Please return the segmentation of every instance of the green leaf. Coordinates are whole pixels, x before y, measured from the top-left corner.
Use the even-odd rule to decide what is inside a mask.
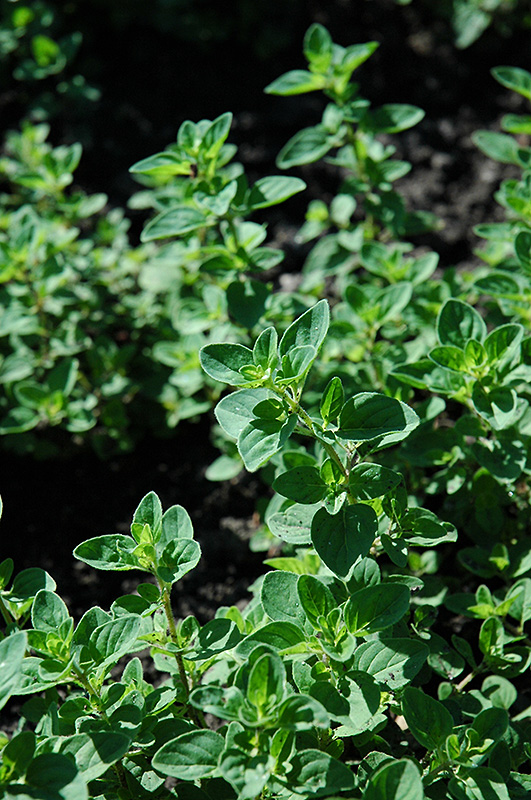
[[[531,232],[526,231],[522,231],[516,235],[514,244],[516,255],[525,271],[529,274],[531,273]]]
[[[26,782],[33,791],[23,796],[24,800],[28,797],[41,797],[65,800],[85,800],[89,797],[86,784],[79,772],[73,759],[63,754],[43,753],[38,755],[31,761],[26,773]],[[16,796],[21,797],[17,791]]]
[[[370,675],[379,683],[386,685],[392,690],[397,690],[409,684],[418,673],[426,661],[429,653],[428,647],[422,642],[414,639],[400,638],[391,638],[364,642],[355,649],[352,667]]]
[[[269,207],[283,202],[294,195],[302,191],[306,188],[306,184],[299,178],[284,176],[268,176],[257,181],[250,191],[247,200],[247,204],[250,210],[254,210]]]
[[[359,671],[350,671],[340,677],[337,683],[337,688],[327,681],[321,680],[316,681],[309,691],[324,706],[332,718],[343,725],[348,735],[355,735],[363,732],[370,724],[379,708],[380,700],[380,691],[373,678]]]
[[[19,631],[4,638],[0,643],[0,708],[3,708],[11,695],[15,693],[21,676],[21,667],[25,654],[27,643],[27,634],[23,631]]]
[[[234,792],[227,796],[231,800],[235,795],[241,800],[252,800],[261,796],[262,791],[270,777],[271,767],[269,755],[264,753],[250,756],[248,752],[234,748],[224,750],[220,765],[220,773],[227,785],[231,786]],[[211,800],[212,795],[205,795],[205,800]]]
[[[10,594],[10,599],[17,601],[32,598],[40,589],[55,590],[56,586],[55,582],[45,570],[37,567],[32,567],[21,571],[15,576]]]
[[[186,658],[190,660],[207,660],[218,654],[232,649],[241,641],[242,637],[236,624],[232,621],[226,618],[214,618],[205,624],[198,633],[197,638],[194,644],[194,652],[187,651]]]
[[[54,40],[47,36],[42,34],[37,34],[31,38],[31,48],[34,59],[39,66],[44,68],[53,65],[59,58],[61,54],[61,50],[59,46]]]
[[[249,703],[257,708],[260,714],[268,714],[283,700],[286,693],[286,672],[282,660],[275,652],[264,652],[254,663],[249,674],[246,691],[246,696]]]
[[[267,285],[262,282],[249,279],[233,281],[227,288],[226,293],[228,308],[231,317],[246,328],[250,329],[255,326],[266,311],[266,301],[270,295],[270,291]]]
[[[404,104],[386,104],[375,110],[368,112],[366,116],[362,121],[361,127],[365,129],[369,128],[371,132],[392,134],[405,130],[414,126],[424,118],[425,112],[416,106]]]
[[[356,466],[350,471],[349,478],[349,490],[353,497],[363,501],[370,500],[385,495],[401,483],[402,477],[399,473],[378,464],[368,463],[361,463]]]
[[[308,620],[313,627],[318,630],[323,629],[318,618],[322,617],[326,618],[331,611],[337,606],[336,602],[331,592],[325,584],[319,579],[311,575],[304,574],[297,577],[296,585],[296,591],[304,617]]]
[[[330,718],[323,705],[312,697],[300,694],[298,695],[291,695],[284,700],[278,709],[277,724],[280,729],[286,729],[292,731],[310,730],[315,727],[328,728],[330,723]]]
[[[430,751],[443,745],[447,737],[453,732],[453,720],[451,714],[444,705],[419,689],[412,687],[407,687],[404,691],[402,698],[402,711],[412,735],[424,747]]]
[[[325,85],[325,80],[323,76],[304,70],[292,70],[284,74],[272,82],[264,89],[265,93],[284,96],[290,96],[305,93],[322,89]]]
[[[403,403],[397,399],[381,394],[369,392],[362,392],[347,400],[340,415],[340,427],[336,434],[339,438],[357,441],[372,441],[389,433],[400,432],[402,439],[420,423],[416,414]]]
[[[27,408],[38,410],[47,404],[49,400],[49,391],[45,388],[37,384],[30,381],[24,381],[13,386],[13,392],[16,399],[21,405]]]
[[[496,297],[504,297],[518,299],[521,290],[518,283],[511,275],[501,272],[492,272],[486,277],[478,279],[475,283],[476,288],[481,292]]]
[[[508,323],[495,328],[486,338],[484,342],[484,346],[490,363],[499,367],[501,361],[506,363],[515,353],[523,338],[524,330],[521,325],[513,323]]]
[[[265,613],[274,621],[287,621],[302,625],[305,619],[305,615],[299,600],[298,585],[299,576],[295,573],[281,570],[276,570],[266,574],[263,580],[260,597]]]
[[[411,545],[416,546],[432,547],[447,542],[452,542],[457,540],[457,532],[455,526],[447,522],[443,522],[432,512],[427,509],[419,508],[410,508],[401,519],[402,533],[402,537],[403,541]]]
[[[495,617],[489,617],[481,626],[479,637],[479,646],[482,653],[489,656],[500,656],[503,652],[503,648],[504,634],[501,620]]]
[[[35,732],[27,730],[19,733],[15,733],[2,750],[2,765],[4,770],[8,769],[11,774],[16,774],[23,775],[34,756],[36,743]]]
[[[477,412],[496,430],[502,430],[511,426],[519,416],[520,410],[518,402],[518,397],[515,390],[505,386],[498,386],[487,392],[479,382],[475,382],[472,392],[472,401]]]
[[[468,368],[473,369],[483,367],[487,361],[487,353],[484,345],[474,339],[470,339],[465,346],[465,360]]]
[[[402,619],[409,610],[409,590],[405,585],[397,583],[380,583],[380,584],[363,588],[354,593],[347,601],[344,612],[345,623],[349,631],[356,636],[364,636],[391,627]]]
[[[218,218],[223,217],[227,214],[238,191],[238,184],[236,180],[232,180],[214,195],[207,194],[199,190],[194,195],[194,201],[200,206],[210,212]],[[209,263],[209,268],[212,266]]]
[[[162,505],[156,493],[152,491],[143,497],[134,513],[131,532],[138,543],[140,534],[145,525],[149,525],[154,541],[158,541],[162,532]]]
[[[380,326],[391,320],[400,318],[401,313],[409,303],[412,297],[413,285],[408,282],[400,282],[389,285],[377,293],[375,300],[377,307],[377,319]]]
[[[407,759],[387,762],[377,769],[371,774],[363,795],[363,800],[424,800],[424,793],[422,781],[419,771],[413,762]]]
[[[495,769],[481,766],[476,766],[467,774],[460,770],[460,778],[455,777],[450,780],[449,785],[452,796],[456,800],[511,800],[506,783]]]
[[[343,56],[341,60],[341,67],[350,74],[369,58],[379,46],[379,42],[373,41],[352,45],[344,49]]]
[[[522,166],[519,154],[519,146],[517,140],[511,136],[506,134],[491,131],[479,130],[472,133],[472,140],[477,147],[490,158],[501,163],[513,164]]]
[[[297,795],[310,798],[333,795],[340,792],[353,790],[354,786],[354,772],[344,764],[326,753],[316,749],[308,749],[298,753],[290,760],[291,769],[287,778],[289,789]]]
[[[158,543],[158,548],[163,548],[171,541],[175,539],[193,539],[193,528],[191,520],[186,510],[181,505],[173,505],[162,515],[162,530],[160,539]]]
[[[507,730],[509,723],[509,717],[507,711],[502,708],[491,707],[483,709],[474,719],[471,727],[477,734],[479,738],[479,744],[489,744],[499,741],[504,735]]]
[[[165,151],[143,159],[135,163],[129,170],[132,174],[142,174],[151,175],[158,178],[167,179],[175,175],[189,175],[192,163],[190,159],[183,159],[179,154],[169,151]]]
[[[232,343],[207,344],[200,351],[200,362],[203,369],[210,377],[221,382],[236,386],[249,383],[249,379],[240,373],[240,368],[253,364],[253,354],[251,350],[243,345]]]
[[[531,131],[531,115],[505,114],[501,121],[501,128],[508,133],[517,134],[529,134]]]
[[[81,646],[86,645],[93,631],[98,627],[112,620],[111,614],[105,612],[98,606],[92,606],[82,617],[75,629],[73,637],[73,644]]]
[[[193,706],[202,710],[203,712],[213,714],[222,719],[229,720],[237,720],[241,719],[246,710],[246,706],[245,699],[241,690],[235,686],[225,687],[212,684],[205,684],[194,689],[191,694],[190,701]]]
[[[180,539],[174,539],[168,542],[159,558],[159,562],[157,566],[157,574],[161,580],[167,583],[174,583],[180,579],[197,565],[201,557],[201,549],[199,543],[191,539],[182,538]]]
[[[226,112],[215,119],[207,129],[203,136],[201,144],[201,151],[205,158],[212,159],[217,156],[223,144],[226,140],[230,131],[232,120],[232,113]]]
[[[484,694],[492,705],[497,708],[508,709],[516,702],[518,696],[518,692],[511,682],[501,676],[493,675],[489,675],[483,682],[481,689],[482,694]]]
[[[280,151],[277,157],[276,163],[279,168],[284,169],[289,169],[292,167],[315,162],[328,153],[331,148],[330,136],[327,130],[321,125],[316,126],[303,129],[294,135],[284,146]]]
[[[305,646],[300,647],[305,640],[304,632],[301,627],[294,623],[286,621],[277,621],[267,624],[249,635],[236,647],[236,653],[238,657],[245,658],[258,646],[265,644],[282,653],[293,649],[297,652],[301,652],[305,650]]]
[[[84,541],[74,549],[73,554],[76,558],[97,569],[105,570],[122,571],[141,568],[137,558],[134,554],[137,544],[131,536],[118,534],[97,537]]]
[[[110,766],[122,758],[127,752],[130,746],[130,737],[121,733],[110,731],[92,731],[88,733],[81,733],[68,736],[50,737],[40,744],[38,752],[52,752],[72,756],[84,779],[87,783],[100,777],[106,773]]]
[[[465,351],[459,347],[451,345],[442,345],[434,348],[428,354],[430,359],[443,368],[458,372],[469,372],[469,366],[465,355]]]
[[[217,405],[215,409],[215,415],[220,425],[227,434],[233,438],[237,439],[249,422],[255,419],[256,415],[253,412],[254,407],[270,397],[271,393],[268,390],[261,388],[239,390],[223,398]]]
[[[531,74],[527,71],[517,67],[501,66],[490,70],[495,79],[504,86],[514,91],[531,100]]]
[[[372,557],[365,557],[355,565],[352,574],[347,583],[347,587],[350,592],[354,592],[367,586],[379,585],[381,578],[380,569],[377,562]]]
[[[328,490],[328,485],[322,478],[319,471],[316,467],[302,465],[291,469],[277,477],[273,483],[273,489],[283,496],[298,503],[307,504],[317,503],[324,498]]]
[[[320,403],[320,414],[325,426],[330,423],[336,421],[339,416],[344,403],[344,390],[340,377],[333,377],[327,385],[322,395]]]
[[[181,735],[165,743],[154,755],[152,761],[153,768],[164,774],[183,781],[193,781],[202,779],[212,775],[217,766],[224,747],[224,737],[217,733],[209,730],[195,730]]]
[[[320,24],[314,23],[308,29],[304,37],[304,54],[311,67],[315,72],[322,73],[326,71],[330,65],[332,59],[333,49],[333,43],[330,34],[326,28]]]
[[[91,652],[101,665],[116,662],[122,656],[129,653],[135,644],[140,630],[141,620],[139,616],[131,614],[125,614],[101,625],[94,630],[90,636],[89,645]],[[140,650],[143,645],[139,645],[135,649]]]
[[[70,618],[67,607],[62,599],[56,593],[43,589],[36,594],[31,613],[32,623],[35,629],[47,632],[57,632],[62,623]]]
[[[311,540],[311,523],[314,515],[317,510],[315,506],[307,506],[296,504],[290,506],[284,510],[273,514],[267,519],[268,526],[273,534],[288,543],[297,544],[309,544]]]
[[[279,385],[289,385],[301,380],[306,374],[317,356],[317,351],[315,347],[311,345],[302,345],[294,347],[282,357],[282,367],[277,374],[275,382]]]
[[[260,366],[265,370],[274,367],[277,361],[277,355],[278,339],[276,331],[274,327],[269,327],[261,332],[254,345],[253,350],[253,360],[255,365]]]
[[[21,406],[10,409],[6,415],[0,420],[0,435],[22,433],[34,429],[38,424],[41,418],[32,409]]]
[[[79,365],[79,361],[74,358],[66,358],[61,361],[48,373],[47,380],[48,389],[52,392],[61,392],[65,397],[70,395],[76,385]]]
[[[287,328],[279,344],[279,352],[282,357],[287,354],[294,348],[304,346],[312,346],[318,351],[326,335],[329,325],[329,308],[327,300],[321,300],[305,312]]]
[[[189,206],[172,206],[171,208],[162,212],[147,224],[142,233],[140,238],[143,243],[160,239],[182,236],[203,227],[214,224],[215,218],[208,219],[202,211]]]
[[[257,419],[248,423],[239,436],[237,444],[239,452],[248,471],[253,472],[262,466],[277,452],[281,449],[294,430],[297,422],[296,415],[292,415],[284,422],[279,420]]]
[[[464,348],[469,339],[475,339],[482,343],[487,333],[486,324],[476,310],[466,303],[452,298],[446,301],[440,310],[437,322],[437,330],[439,341],[444,345],[453,345],[458,348]]]
[[[378,529],[378,520],[375,512],[369,505],[359,504],[344,506],[337,514],[332,515],[324,508],[319,509],[313,517],[311,531],[313,544],[320,557],[333,573],[341,578],[346,578],[357,560],[367,555],[376,537]]]

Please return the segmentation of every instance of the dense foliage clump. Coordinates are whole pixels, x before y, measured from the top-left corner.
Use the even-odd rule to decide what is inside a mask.
[[[11,447],[40,451],[89,441],[102,453],[134,446],[139,424],[166,432],[181,420],[214,411],[213,436],[222,454],[207,470],[213,481],[258,471],[267,489],[267,504],[254,546],[268,551],[265,574],[251,587],[252,599],[245,607],[224,606],[203,626],[194,616],[174,619],[171,588],[198,565],[201,555],[189,515],[179,504],[164,511],[156,493],[146,494],[135,511],[129,533],[104,534],[79,543],[73,555],[96,570],[145,572],[134,593],[118,597],[108,610],[96,606],[74,621],[50,574],[36,567],[16,573],[10,557],[0,563],[0,705],[20,703],[16,731],[1,738],[1,796],[69,800],[179,797],[183,800],[340,797],[367,800],[514,800],[531,793],[531,712],[525,692],[531,659],[531,533],[529,526],[531,328],[531,117],[506,114],[501,132],[477,131],[474,142],[486,155],[514,169],[496,193],[505,218],[477,226],[479,266],[440,274],[437,254],[410,241],[439,225],[433,213],[409,208],[395,184],[412,166],[395,156],[394,137],[422,120],[423,110],[407,104],[370,105],[351,76],[377,50],[376,42],[339,47],[324,26],[315,24],[303,39],[307,68],[289,71],[268,85],[267,93],[284,96],[321,92],[326,100],[322,117],[290,138],[277,157],[278,174],[249,180],[230,143],[231,113],[180,125],[176,142],[130,168],[143,186],[130,205],[153,212],[137,246],[131,243],[124,215],[108,209],[107,197],[71,188],[82,148],[49,145],[47,125],[28,124],[9,137],[0,166],[6,188],[0,199],[0,383],[0,432]],[[301,177],[283,172],[321,161],[333,166],[339,182],[333,198],[311,200],[297,238],[309,251],[294,291],[280,291],[275,278],[285,253],[271,243],[260,213],[307,190]],[[492,74],[505,88],[531,101],[531,73],[503,65]]]

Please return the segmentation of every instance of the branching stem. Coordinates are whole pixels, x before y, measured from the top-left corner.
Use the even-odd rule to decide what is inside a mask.
[[[324,439],[316,429],[314,422],[309,415],[300,405],[298,401],[289,396],[288,392],[277,385],[273,384],[269,387],[284,400],[288,403],[291,411],[298,416],[299,420],[302,422],[309,432],[309,434],[321,444],[329,456],[338,466],[345,477],[348,478],[348,471],[332,444]]]

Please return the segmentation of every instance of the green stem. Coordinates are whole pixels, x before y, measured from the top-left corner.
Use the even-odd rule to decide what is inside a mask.
[[[329,456],[339,467],[343,475],[348,479],[348,471],[332,444],[326,441],[316,430],[314,422],[308,414],[300,405],[298,401],[290,397],[286,391],[272,383],[270,387],[273,391],[285,400],[288,404],[292,413],[296,414],[309,431],[311,436],[317,440],[323,447]]]
[[[81,684],[85,689],[101,715],[105,722],[111,727],[111,722],[104,708],[100,697],[96,689],[89,678],[86,673],[77,668],[73,667],[73,671]],[[122,789],[128,789],[125,769],[121,761],[117,761],[112,766],[120,785]]]
[[[167,621],[170,637],[173,644],[177,645],[177,632],[172,610],[171,606],[170,593],[167,587],[160,583],[159,584],[163,601],[163,605]],[[184,665],[184,662],[181,653],[176,653],[175,657],[181,682],[185,693],[185,702],[188,703],[189,693],[190,689],[188,679]]]
[[[515,626],[506,620],[503,620],[503,624],[506,630],[512,634],[516,636],[523,636],[523,628],[520,626]],[[521,640],[527,647],[531,647],[531,641],[529,637],[526,637]]]
[[[453,775],[452,762],[449,761],[445,761],[429,772],[424,776],[424,779],[428,784],[433,782],[434,779],[442,772],[447,772]]]
[[[0,596],[0,612],[5,621],[7,625],[16,624],[16,620],[15,619],[5,604],[2,598]]]
[[[190,686],[183,659],[182,654],[178,652],[174,654],[177,665],[180,680],[183,687],[185,698],[185,703],[198,727],[207,728],[203,712],[189,705]],[[162,595],[164,611],[166,616],[171,641],[176,645],[178,644],[176,627],[171,606],[170,593],[168,587],[158,580],[160,590]]]
[[[457,684],[455,688],[458,692],[462,692],[463,689],[479,674],[483,671],[482,665],[481,664],[474,669],[467,675]]]

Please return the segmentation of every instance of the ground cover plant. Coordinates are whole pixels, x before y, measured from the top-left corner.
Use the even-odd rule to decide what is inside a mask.
[[[272,568],[255,587],[254,598],[241,612],[237,607],[220,608],[215,619],[201,626],[193,616],[176,622],[171,609],[170,588],[198,564],[200,553],[187,512],[177,505],[164,512],[154,492],[145,496],[134,513],[130,534],[102,535],[78,544],[74,555],[96,569],[148,571],[154,581],[138,585],[136,594],[117,598],[108,611],[94,606],[75,625],[49,574],[36,567],[14,576],[12,560],[2,562],[2,612],[6,634],[2,642],[2,703],[12,694],[31,697],[22,705],[20,730],[3,746],[3,796],[60,797],[163,797],[175,792],[177,796],[278,797],[525,797],[529,791],[529,717],[519,678],[529,669],[531,650],[523,628],[529,616],[528,570],[499,549],[487,562],[505,574],[505,588],[492,591],[482,582],[474,593],[434,595],[429,579],[439,546],[447,547],[458,540],[456,527],[409,501],[403,474],[372,459],[374,455],[406,439],[421,423],[413,408],[388,395],[366,391],[345,399],[340,378],[333,378],[322,396],[318,419],[312,419],[299,402],[301,388],[328,331],[328,303],[323,299],[289,326],[279,342],[274,328],[265,329],[251,350],[240,344],[207,345],[202,351],[202,366],[215,378],[244,387],[220,401],[216,415],[229,434],[236,435],[245,466],[253,471],[280,452],[284,461],[272,486],[283,500],[269,524],[295,552],[266,561]],[[474,639],[453,634],[449,642],[436,631],[437,610],[442,602],[477,620]],[[164,680],[155,686],[146,681],[138,655],[147,647]],[[284,446],[297,431],[315,442],[315,456]]]
[[[1,742],[0,788],[4,797],[63,798],[297,798],[340,797],[370,800],[526,798],[530,794],[531,720],[527,681],[531,659],[531,532],[529,528],[531,220],[529,115],[507,115],[501,132],[478,131],[474,142],[484,153],[514,169],[495,195],[507,218],[478,227],[480,265],[472,270],[438,272],[438,255],[407,240],[438,225],[434,215],[409,208],[393,184],[410,166],[396,159],[389,137],[411,128],[423,112],[405,103],[371,108],[351,75],[375,51],[375,42],[339,47],[322,25],[313,25],[303,40],[307,70],[292,70],[269,84],[268,93],[288,96],[322,91],[327,101],[321,121],[296,133],[278,154],[278,173],[324,160],[336,169],[337,190],[332,198],[311,201],[298,238],[311,247],[294,291],[276,291],[274,271],[284,253],[265,244],[267,224],[247,218],[306,190],[300,176],[279,174],[249,182],[228,143],[231,114],[180,126],[176,144],[133,165],[145,188],[132,202],[157,212],[145,226],[140,247],[132,249],[117,217],[102,211],[107,198],[65,193],[80,148],[50,148],[44,128],[28,127],[14,136],[3,168],[16,188],[4,200],[5,291],[21,314],[11,313],[9,340],[21,370],[37,347],[40,371],[4,381],[25,412],[9,413],[39,424],[53,411],[78,435],[89,416],[76,386],[78,363],[124,351],[105,314],[118,316],[133,357],[168,368],[152,397],[168,405],[188,397],[196,414],[215,405],[218,443],[225,454],[210,474],[221,479],[242,470],[259,475],[267,502],[259,535],[267,569],[251,588],[252,600],[243,606],[220,606],[211,621],[173,616],[171,590],[199,565],[201,553],[189,515],[180,504],[164,509],[154,491],[142,497],[128,532],[92,536],[75,547],[74,557],[97,571],[147,573],[134,591],[74,618],[50,574],[37,566],[17,573],[10,557],[0,563],[0,705],[12,709],[18,720]],[[98,335],[111,338],[81,347],[74,329],[60,344],[39,340],[45,319],[75,304],[94,325],[93,308],[104,307]],[[527,101],[531,100],[531,73],[501,65],[492,78]],[[106,376],[120,397],[129,376],[121,361],[108,365]],[[97,298],[90,282],[63,280],[73,270],[97,272]],[[114,393],[109,387],[95,398],[104,404]],[[71,225],[56,226],[56,208]],[[78,325],[76,315],[64,314],[65,324]],[[24,278],[28,251],[34,271]],[[42,328],[24,328],[31,315]],[[137,392],[146,391],[139,368]]]

